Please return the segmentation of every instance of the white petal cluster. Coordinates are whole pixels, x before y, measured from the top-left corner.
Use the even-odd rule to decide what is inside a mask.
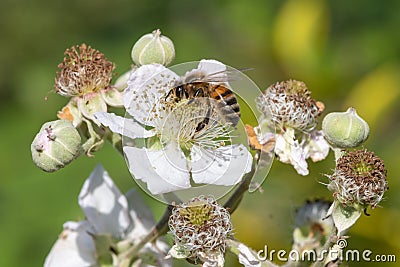
[[[98,165],[85,182],[79,195],[79,203],[86,217],[86,221],[72,222],[65,222],[64,229],[48,255],[45,262],[45,267],[68,267],[99,266],[101,263],[101,257],[104,253],[112,259],[114,266],[118,266],[118,255],[109,247],[124,243],[137,244],[150,230],[155,224],[154,220],[150,211],[143,203],[143,201],[135,190],[131,190],[125,195],[122,194],[103,167]],[[147,244],[139,251],[137,262],[142,261],[144,257],[148,260],[148,254],[151,254],[155,265],[164,266],[171,266],[171,261],[165,259],[166,252],[168,251],[167,245],[161,241],[157,241],[153,244]],[[105,250],[100,251],[98,242],[104,238],[110,243],[105,242]]]
[[[237,184],[245,174],[251,171],[252,156],[245,146],[241,144],[232,144],[231,137],[231,128],[225,124],[219,113],[211,110],[208,102],[196,99],[192,101],[183,100],[178,103],[165,99],[172,89],[183,82],[188,77],[193,77],[197,75],[204,77],[212,73],[220,73],[226,70],[226,66],[216,60],[202,60],[199,64],[197,69],[192,70],[183,78],[172,71],[159,64],[150,64],[141,66],[131,74],[127,82],[128,86],[123,93],[124,105],[130,118],[124,118],[111,114],[103,112],[96,113],[96,117],[104,126],[108,126],[111,130],[124,136],[133,139],[145,140],[145,146],[125,146],[123,149],[132,175],[146,184],[148,190],[155,195],[191,188],[192,184],[208,184],[230,186]],[[210,120],[200,132],[196,128],[206,117]]]
[[[319,161],[325,159],[329,152],[330,147],[323,137],[322,131],[315,130],[310,133],[303,133],[302,139],[299,141],[295,135],[295,130],[291,128],[287,128],[286,131],[274,134],[272,133],[265,133],[264,135],[259,137],[260,144],[264,144],[270,142],[271,140],[275,140],[275,144],[274,151],[278,158],[281,162],[291,164],[296,169],[297,173],[304,176],[309,174],[308,168],[307,159],[311,158],[313,162]]]

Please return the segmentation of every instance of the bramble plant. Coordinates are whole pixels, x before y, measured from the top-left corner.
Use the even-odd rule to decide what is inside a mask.
[[[112,81],[115,65],[96,49],[84,44],[68,48],[55,79],[55,92],[70,99],[57,114],[58,119],[44,124],[32,142],[31,149],[34,163],[45,172],[56,172],[84,154],[90,157],[108,141],[125,157],[130,173],[143,190],[166,205],[165,212],[156,223],[152,213],[134,189],[122,194],[102,166],[98,165],[86,180],[79,195],[79,203],[85,215],[84,221],[64,223],[64,229],[45,260],[45,267],[74,266],[173,266],[172,258],[182,259],[194,265],[211,266],[224,266],[226,253],[233,253],[243,266],[279,266],[236,239],[229,216],[238,208],[244,195],[259,188],[267,175],[275,155],[278,161],[292,165],[297,173],[304,176],[309,175],[307,158],[314,162],[324,160],[331,149],[335,154],[336,168],[326,173],[328,190],[332,191],[332,201],[317,199],[305,203],[296,213],[292,248],[299,253],[315,253],[316,258],[292,257],[284,266],[340,266],[344,247],[338,242],[348,238],[345,233],[363,213],[378,206],[388,188],[384,163],[378,156],[364,148],[359,148],[369,135],[369,126],[351,107],[345,112],[334,112],[324,116],[321,130],[316,128],[323,115],[324,103],[313,99],[305,83],[301,81],[291,80],[276,82],[263,91],[241,72],[218,61],[210,59],[170,66],[176,56],[172,41],[157,30],[138,39],[131,52],[133,63],[131,70]],[[164,235],[172,236],[173,244],[168,244]],[[257,118],[257,125],[252,125],[253,118]]]

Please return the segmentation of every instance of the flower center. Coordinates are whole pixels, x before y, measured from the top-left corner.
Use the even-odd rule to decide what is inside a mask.
[[[362,175],[366,175],[366,174],[371,172],[373,170],[373,166],[371,166],[367,163],[362,160],[361,162],[355,164],[355,168],[354,171],[358,174]]]
[[[211,215],[212,207],[208,205],[204,202],[203,201],[199,201],[191,204],[187,207],[181,209],[179,212],[180,215],[192,224],[196,226],[200,226],[204,225],[206,221],[210,220],[213,216]]]
[[[178,103],[172,104],[168,107],[171,110],[167,116],[162,122],[161,128],[159,126],[160,139],[163,144],[173,141],[179,144],[183,151],[190,151],[193,146],[195,145],[205,149],[216,149],[231,142],[231,133],[233,130],[227,125],[225,125],[223,120],[218,113],[217,110],[204,99],[198,99],[194,100],[183,100]]]

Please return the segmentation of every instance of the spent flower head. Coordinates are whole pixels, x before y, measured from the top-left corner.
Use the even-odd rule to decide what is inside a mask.
[[[55,81],[55,89],[58,94],[69,97],[78,96],[82,96],[89,93],[98,92],[109,87],[111,80],[113,71],[115,67],[114,64],[105,58],[104,54],[85,44],[78,46],[74,46],[66,50],[63,62],[58,65],[59,71],[56,76]]]
[[[277,82],[266,89],[264,93],[259,96],[257,100],[258,107],[261,112],[268,112],[270,113],[275,124],[279,127],[284,129],[287,128],[293,128],[302,131],[309,131],[315,128],[317,121],[316,119],[320,113],[317,102],[311,97],[311,93],[306,86],[304,82],[292,80],[281,82]]]
[[[57,66],[61,69],[57,72],[55,80],[55,92],[63,96],[71,97],[70,102],[58,113],[58,117],[62,119],[67,119],[73,122],[74,126],[78,126],[86,118],[100,126],[93,114],[96,112],[107,111],[107,106],[119,107],[123,107],[122,99],[122,95],[118,90],[118,88],[110,84],[115,66],[112,62],[105,58],[104,54],[85,44],[78,46],[74,46],[66,50],[64,61]]]
[[[328,186],[328,189],[334,192],[335,199],[344,206],[352,206],[357,204],[365,207],[370,206],[374,209],[382,199],[385,192],[388,188],[388,184],[386,178],[387,171],[386,171],[383,160],[381,159],[372,152],[368,151],[365,149],[358,149],[351,151],[345,151],[341,157],[337,160],[335,170],[333,174],[329,176],[330,182]]]
[[[275,143],[274,151],[280,161],[286,163],[293,165],[297,172],[302,175],[308,175],[308,167],[306,159],[310,158],[314,161],[319,161],[324,159],[327,155],[329,151],[329,146],[324,137],[323,132],[315,129],[317,122],[317,118],[323,110],[323,104],[314,100],[311,95],[304,82],[292,80],[281,82],[277,82],[266,89],[256,100],[258,108],[263,115],[265,121],[258,126],[254,128],[256,134],[260,145]],[[261,133],[262,124],[266,124],[271,123],[267,120],[270,119],[277,129],[276,133],[267,132]]]
[[[169,220],[169,227],[174,239],[175,248],[183,250],[187,252],[187,259],[195,263],[218,262],[225,251],[226,243],[227,238],[231,235],[232,229],[232,225],[230,221],[230,214],[225,208],[221,206],[210,196],[199,196],[186,203],[175,206]]]

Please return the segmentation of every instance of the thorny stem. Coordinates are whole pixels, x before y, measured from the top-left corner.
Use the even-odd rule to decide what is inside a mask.
[[[320,251],[326,255],[323,260],[319,260],[315,261],[313,265],[310,266],[312,267],[323,267],[325,263],[326,256],[330,254],[328,253],[326,253],[335,242],[336,239],[337,241],[336,228],[337,227],[333,227],[328,237],[327,238],[325,243],[322,247]],[[318,255],[318,259],[319,259],[321,255]]]
[[[163,215],[156,225],[153,228],[139,243],[133,246],[125,252],[118,257],[122,260],[120,261],[124,261],[127,259],[131,259],[148,243],[150,243],[154,241],[159,237],[166,234],[168,231],[168,222],[169,218],[172,213],[173,206],[172,205],[168,205]]]

